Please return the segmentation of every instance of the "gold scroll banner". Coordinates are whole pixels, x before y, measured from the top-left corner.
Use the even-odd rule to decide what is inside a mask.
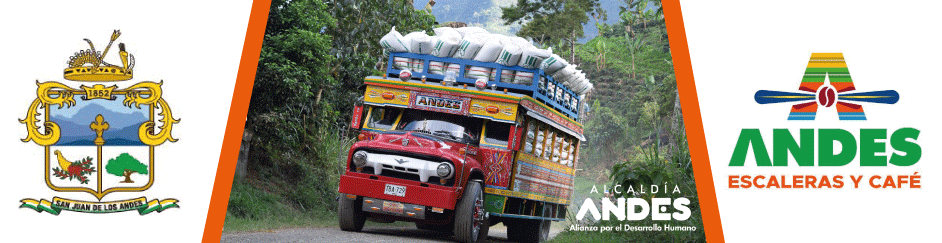
[[[91,213],[113,213],[137,210],[141,216],[156,211],[158,213],[170,208],[179,208],[178,200],[174,199],[164,199],[162,200],[154,199],[147,201],[146,197],[106,202],[96,202],[76,200],[54,197],[51,201],[44,199],[33,199],[27,198],[21,200],[20,208],[28,208],[40,212],[47,212],[54,215],[59,215],[63,210],[68,211]]]

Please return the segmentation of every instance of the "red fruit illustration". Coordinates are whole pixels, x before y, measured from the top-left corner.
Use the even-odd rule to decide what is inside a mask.
[[[92,158],[88,157],[82,160],[71,162],[64,158],[60,151],[54,151],[57,157],[59,168],[53,168],[53,175],[64,180],[67,178],[70,180],[77,179],[83,184],[88,184],[88,179],[86,175],[96,172],[95,168],[92,165]]]

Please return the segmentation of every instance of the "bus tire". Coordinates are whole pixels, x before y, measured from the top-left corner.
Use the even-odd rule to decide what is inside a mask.
[[[551,221],[547,220],[525,219],[517,219],[510,222],[505,222],[508,228],[507,231],[508,240],[518,242],[540,242],[548,240],[549,236]]]
[[[458,204],[455,211],[454,234],[455,238],[460,242],[470,243],[477,242],[484,242],[487,238],[490,225],[484,211],[483,192],[481,181],[469,181],[466,186],[461,200]]]
[[[362,230],[366,219],[365,213],[361,211],[362,205],[362,201],[358,199],[349,199],[342,195],[339,199],[338,213],[339,215],[339,223],[341,230],[345,231],[358,232]]]

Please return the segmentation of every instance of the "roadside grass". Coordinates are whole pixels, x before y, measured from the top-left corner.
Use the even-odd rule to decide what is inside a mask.
[[[597,199],[602,197],[604,192],[601,183],[597,183],[595,180],[585,173],[577,173],[574,178],[573,193],[568,208],[568,213],[571,214],[565,221],[561,221],[553,224],[554,226],[559,225],[561,228],[568,229],[570,225],[575,224],[574,217],[576,212],[578,212],[580,206],[582,205],[586,198],[593,198]],[[591,193],[592,187],[596,186],[599,193]]]
[[[584,177],[580,175],[577,175],[574,179],[574,186],[573,190],[579,192],[589,192],[593,186],[598,184],[596,182],[589,178]]]
[[[298,208],[297,204],[287,203],[278,196],[274,194],[254,187],[245,181],[240,180],[233,183],[229,206],[225,220],[223,231],[227,233],[261,231],[270,231],[282,229],[305,228],[338,227],[338,216],[333,210],[328,208],[303,210]],[[367,221],[365,227],[374,227],[393,226],[404,227],[415,226],[410,222],[378,223]],[[334,199],[325,199],[326,202]]]
[[[291,228],[318,227],[336,227],[338,223],[336,202],[342,157],[352,143],[353,139],[342,139],[340,135],[323,128],[312,128],[305,132],[300,140],[307,141],[304,146],[280,143],[261,143],[253,145],[252,150],[255,155],[248,159],[255,161],[248,165],[248,172],[245,176],[234,179],[229,200],[224,228],[224,232],[252,231],[260,231]],[[294,139],[286,142],[296,142]]]
[[[281,216],[271,217],[260,219],[251,219],[235,217],[227,214],[225,225],[223,232],[235,232],[258,231],[268,231],[280,229],[318,227],[332,227],[337,225],[337,219],[319,219],[314,216],[309,215]]]
[[[228,210],[225,221],[224,232],[256,231],[260,231],[289,228],[310,227],[328,227],[337,225],[337,215],[329,210],[300,210],[296,206],[288,204],[277,195],[256,188],[244,181],[239,180],[233,183]]]
[[[631,242],[624,239],[610,234],[594,233],[579,232],[563,231],[547,242],[547,243],[564,242]]]

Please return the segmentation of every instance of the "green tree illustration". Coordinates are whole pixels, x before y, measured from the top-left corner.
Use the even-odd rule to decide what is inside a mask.
[[[130,177],[132,173],[148,174],[148,170],[146,165],[142,163],[138,160],[127,153],[121,153],[118,157],[108,160],[106,167],[106,171],[110,174],[118,176],[123,176],[126,178],[119,183],[133,183]]]

